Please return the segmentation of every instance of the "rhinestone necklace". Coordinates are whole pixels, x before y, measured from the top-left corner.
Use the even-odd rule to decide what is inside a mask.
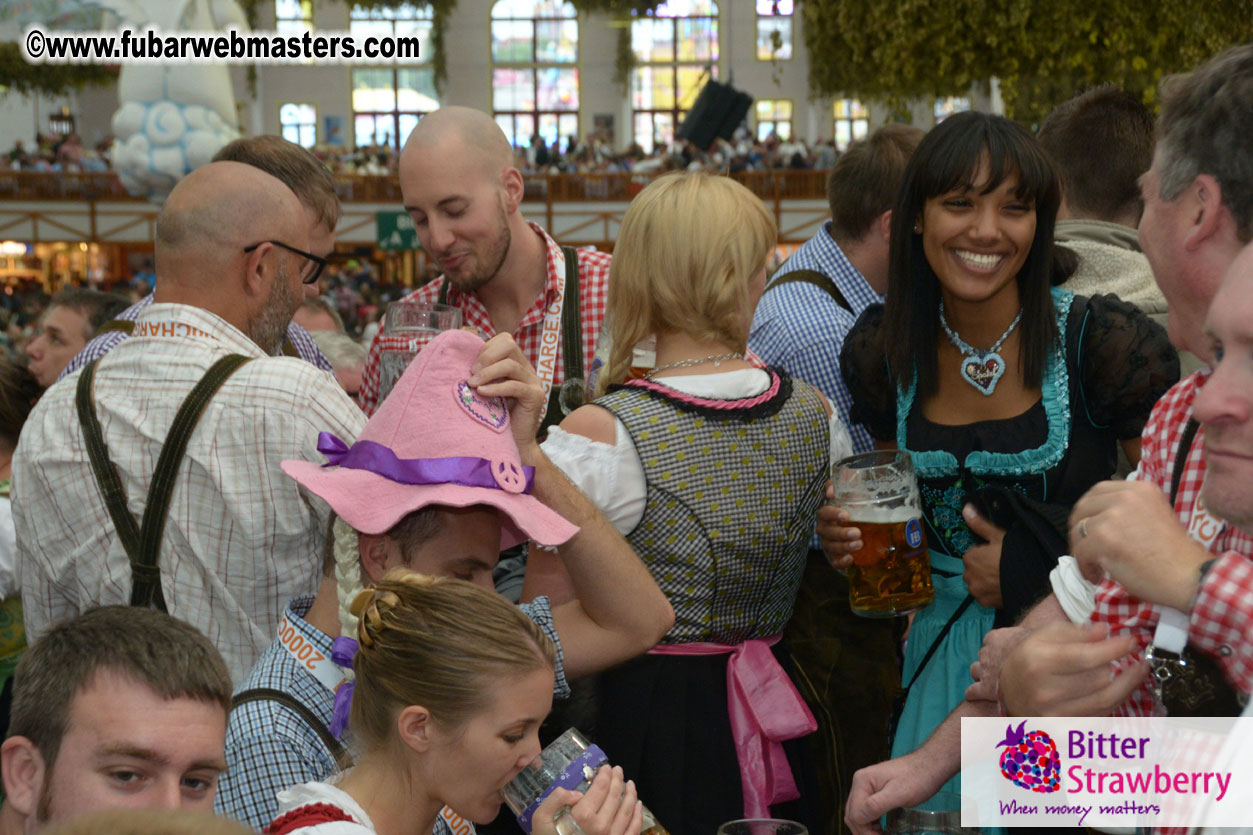
[[[963,355],[961,362],[960,372],[963,379],[983,395],[991,396],[1005,369],[1004,359],[997,351],[1019,324],[1022,316],[1021,308],[1017,315],[999,339],[986,351],[980,351],[962,340],[946,321],[944,304],[941,299],[939,306],[939,320],[949,340]]]
[[[723,362],[733,360],[745,360],[743,352],[732,352],[727,354],[713,355],[692,359],[687,359],[656,367],[645,374],[645,379],[652,380],[656,374],[662,371],[671,369],[693,367],[711,361],[716,368]]]

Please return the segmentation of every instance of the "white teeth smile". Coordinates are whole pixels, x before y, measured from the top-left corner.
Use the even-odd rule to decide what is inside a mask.
[[[955,255],[962,261],[975,269],[984,270],[990,270],[996,267],[1005,256],[1001,254],[985,254],[962,250],[954,250]]]

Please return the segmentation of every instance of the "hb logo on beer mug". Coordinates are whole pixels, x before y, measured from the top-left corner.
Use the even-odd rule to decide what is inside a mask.
[[[832,464],[833,504],[849,512],[851,525],[860,529],[863,548],[852,554],[853,564],[848,570],[851,609],[857,614],[868,617],[895,617],[923,608],[934,600],[927,546],[922,529],[920,496],[909,453],[895,451],[877,451],[844,458]]]

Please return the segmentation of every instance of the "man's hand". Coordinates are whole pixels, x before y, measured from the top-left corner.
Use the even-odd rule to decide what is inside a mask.
[[[989,631],[984,637],[983,644],[978,654],[978,660],[971,665],[970,672],[974,681],[965,691],[965,698],[970,701],[996,701],[1001,669],[1007,657],[1030,633],[1025,627],[1008,627]]]
[[[824,504],[819,507],[817,517],[817,532],[824,552],[834,568],[847,569],[853,562],[851,554],[863,548],[860,530],[849,526],[850,518],[848,511],[831,504]],[[830,502],[834,496],[832,483],[827,481],[825,496]]]
[[[881,762],[859,770],[855,773],[845,809],[845,822],[855,835],[866,835],[883,831],[878,822],[881,816],[893,808],[913,806],[925,800],[937,791],[947,779],[947,775],[936,773],[930,766],[932,760],[922,754],[921,749],[900,757]]]
[[[473,375],[466,380],[484,398],[496,397],[507,398],[509,403],[511,428],[524,465],[534,465],[540,453],[536,438],[544,407],[543,389],[538,377],[525,356],[510,334],[501,333],[486,342],[471,370]]]
[[[963,577],[971,594],[979,604],[989,608],[1000,608],[1003,604],[1000,583],[1000,566],[1002,546],[1005,530],[997,526],[978,513],[973,506],[968,504],[963,510],[963,518],[972,532],[986,541],[986,544],[971,546],[962,557],[965,567]]]
[[[1165,605],[1185,612],[1189,610],[1199,588],[1199,566],[1213,555],[1191,539],[1159,488],[1147,482],[1107,481],[1096,484],[1075,505],[1070,518],[1070,547],[1086,578],[1099,580],[1102,572],[1106,572],[1136,597],[1146,602]]]
[[[1130,635],[1108,638],[1105,625],[1091,624],[1082,627],[1056,622],[1033,632],[1007,657],[1001,672],[1000,694],[1010,716],[1107,716],[1133,692],[1148,672],[1148,663],[1141,661],[1115,675],[1111,663],[1137,650],[1136,640]]]

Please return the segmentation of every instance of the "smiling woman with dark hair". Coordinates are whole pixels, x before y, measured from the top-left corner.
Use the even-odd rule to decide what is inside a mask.
[[[1119,442],[1133,462],[1139,458],[1139,436],[1153,403],[1178,378],[1178,364],[1163,331],[1132,306],[1109,296],[1082,297],[1050,286],[1054,274],[1053,229],[1059,202],[1058,174],[1028,131],[999,116],[966,112],[947,119],[924,138],[912,158],[892,216],[890,274],[885,306],[868,307],[847,337],[841,357],[842,371],[854,402],[850,420],[865,425],[880,446],[910,451],[920,484],[936,599],[913,620],[903,670],[908,693],[893,744],[893,756],[914,750],[961,699],[984,634],[996,621],[1007,625],[1048,589],[1048,574],[1066,540],[1047,531],[1092,484],[1113,474]],[[834,558],[860,548],[857,529],[843,528],[823,543]],[[996,517],[993,521],[974,511],[972,500]]]

